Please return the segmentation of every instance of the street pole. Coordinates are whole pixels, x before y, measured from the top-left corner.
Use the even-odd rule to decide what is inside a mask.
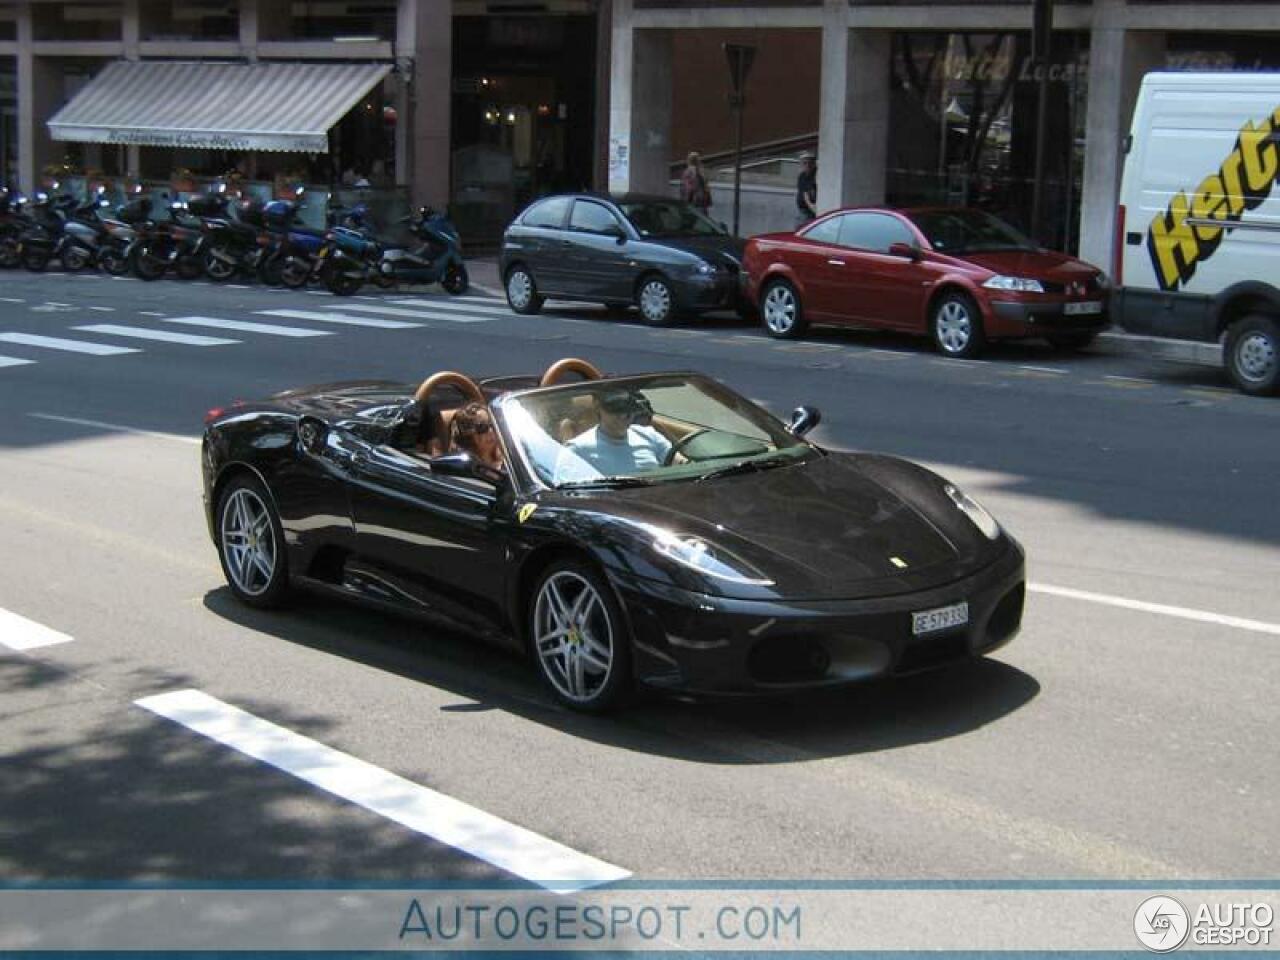
[[[745,83],[755,56],[755,47],[750,45],[725,43],[723,47],[728,60],[731,81],[730,106],[734,110],[736,131],[733,197],[733,235],[738,236],[740,227],[740,201],[743,141],[743,120],[745,109]]]
[[[1046,156],[1049,66],[1051,53],[1052,21],[1052,0],[1033,0],[1032,56],[1037,70],[1038,88],[1032,206],[1030,224],[1032,239],[1039,243],[1043,242],[1042,232],[1044,203],[1043,199]]]
[[[736,98],[736,132],[732,220],[734,237],[739,235],[740,219],[740,203],[743,139],[743,128],[744,100],[739,94]]]

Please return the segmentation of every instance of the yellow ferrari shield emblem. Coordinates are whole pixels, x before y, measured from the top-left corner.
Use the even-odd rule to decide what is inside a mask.
[[[519,522],[523,524],[537,509],[537,504],[529,503],[521,506],[518,512],[518,516]]]

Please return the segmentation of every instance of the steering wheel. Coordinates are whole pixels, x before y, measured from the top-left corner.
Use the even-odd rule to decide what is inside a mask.
[[[672,465],[677,454],[683,454],[684,449],[690,445],[695,439],[711,431],[711,428],[698,428],[686,434],[675,442],[672,445],[663,461],[663,466],[668,466]]]
[[[564,373],[578,373],[584,378],[590,380],[597,380],[603,377],[601,371],[592,364],[584,360],[570,357],[562,359],[554,363],[545,371],[540,380],[539,386],[544,387],[550,386],[558,382]]]
[[[423,403],[430,394],[437,389],[444,386],[452,386],[458,388],[468,399],[485,404],[485,398],[479,386],[466,375],[452,371],[440,371],[430,376],[423,381],[415,393],[414,398],[419,404]]]

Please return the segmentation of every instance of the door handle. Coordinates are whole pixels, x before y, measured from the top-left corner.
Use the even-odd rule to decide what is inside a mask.
[[[845,261],[837,259],[828,259],[827,263],[831,265],[842,266],[846,266]]]

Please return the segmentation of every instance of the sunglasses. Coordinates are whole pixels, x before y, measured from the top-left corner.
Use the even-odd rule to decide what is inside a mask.
[[[493,428],[492,424],[486,423],[480,423],[464,432],[474,435],[482,435],[491,432]]]

